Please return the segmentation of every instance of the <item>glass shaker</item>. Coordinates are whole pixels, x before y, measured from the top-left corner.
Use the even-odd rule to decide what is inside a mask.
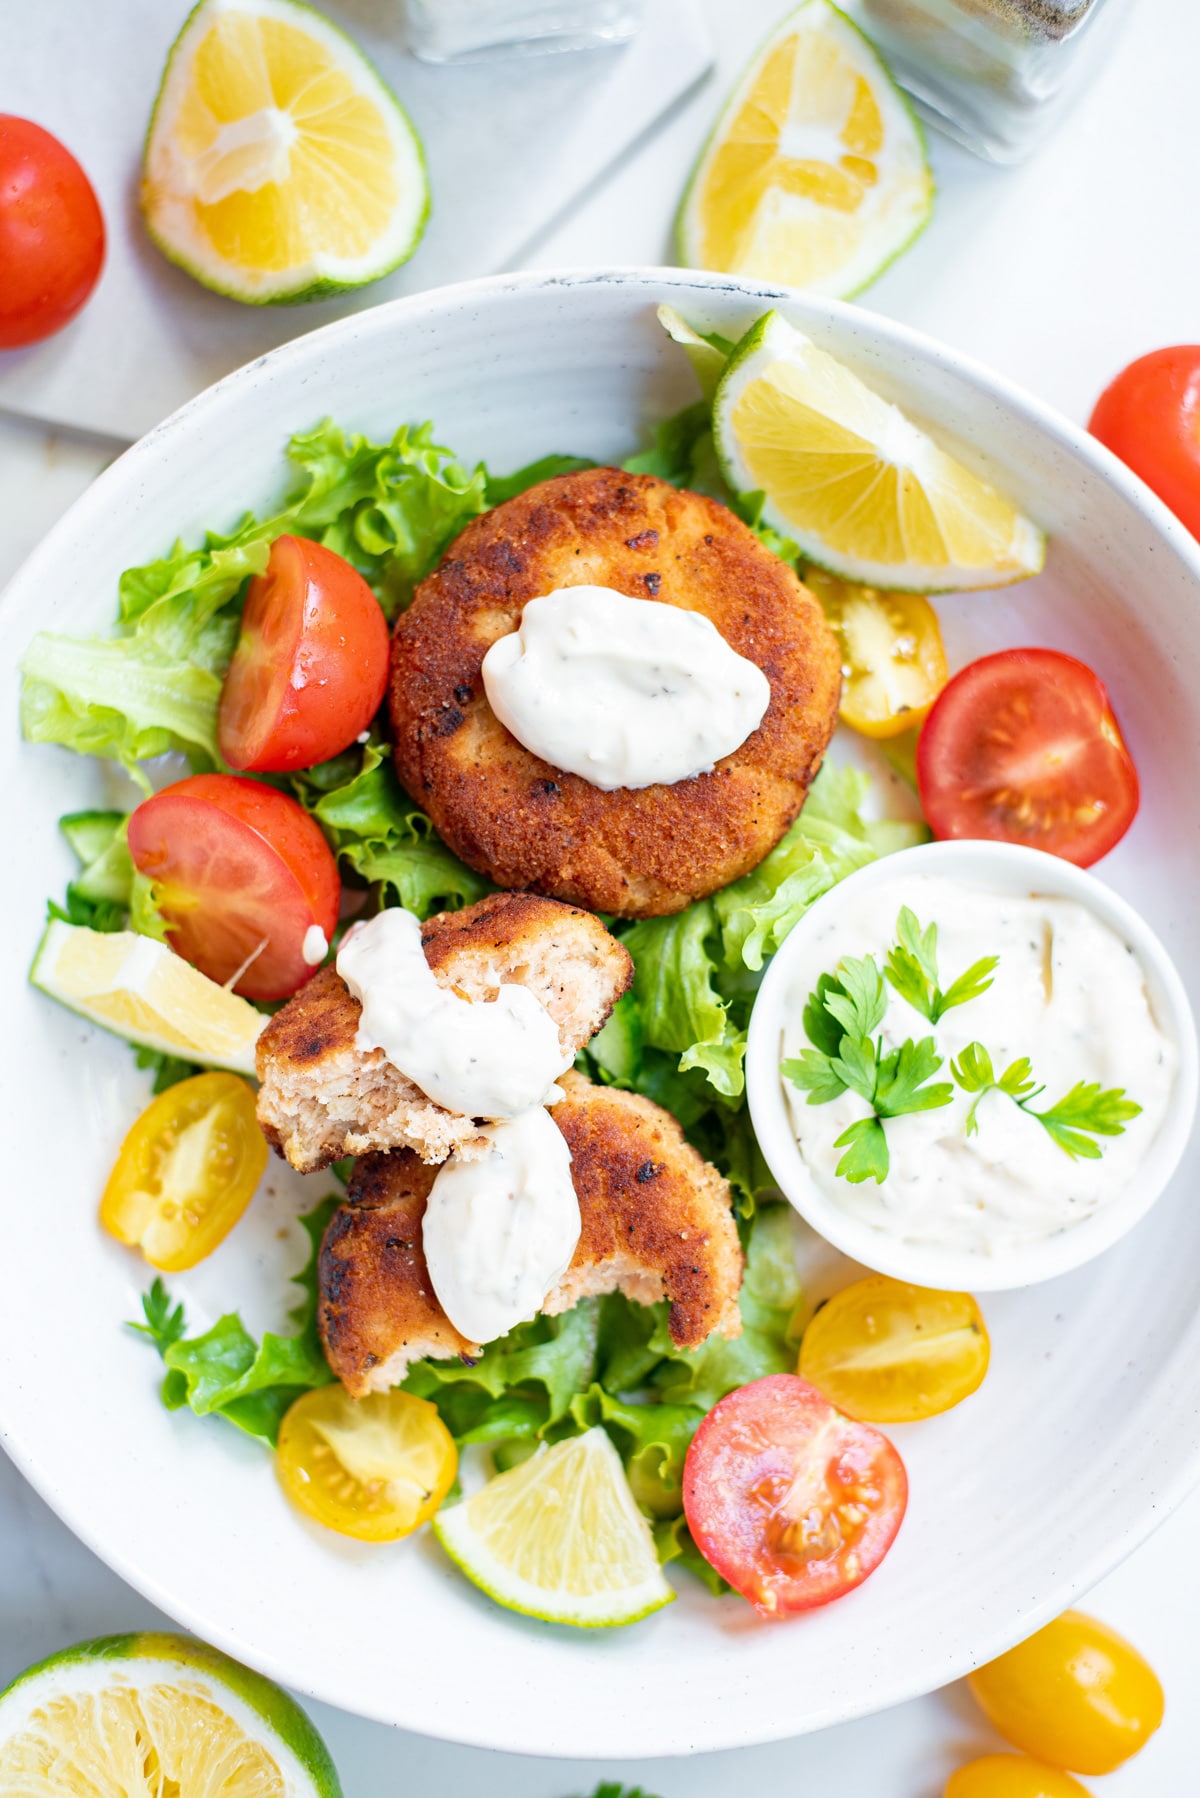
[[[975,152],[997,162],[1018,161],[1034,148],[1108,48],[1127,0],[859,0],[858,14],[895,74],[936,124]]]
[[[476,61],[495,56],[569,50],[621,44],[633,36],[641,23],[643,0],[405,0],[408,43],[416,55],[429,62]]]

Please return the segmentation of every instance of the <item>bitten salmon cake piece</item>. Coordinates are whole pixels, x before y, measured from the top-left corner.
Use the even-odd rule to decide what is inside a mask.
[[[362,1009],[332,965],[321,970],[271,1019],[257,1044],[258,1120],[270,1143],[300,1172],[315,1171],[341,1158],[392,1149],[411,1149],[424,1161],[439,1163],[454,1151],[468,1159],[487,1148],[474,1119],[452,1113],[430,1099],[377,1048],[363,1050],[355,1042]],[[594,915],[551,900],[528,894],[499,893],[454,913],[438,914],[421,926],[425,957],[439,984],[478,1004],[494,997],[501,984],[519,983],[533,992],[558,1026],[564,1059],[576,1053],[599,1029],[633,978],[629,954]]]
[[[526,888],[624,918],[672,913],[731,882],[760,863],[798,815],[836,724],[841,680],[839,651],[819,603],[789,568],[722,504],[654,478],[603,467],[544,481],[469,523],[398,621],[393,640],[390,704],[396,765],[401,781],[457,855],[503,888]],[[480,671],[490,645],[518,627],[525,604],[558,588],[597,584],[630,596],[695,611],[708,617],[734,651],[759,666],[771,685],[770,704],[758,728],[709,773],[668,785],[605,791],[544,761],[522,746],[491,712]]]
[[[581,1237],[568,1271],[547,1296],[542,1310],[551,1315],[568,1310],[585,1297],[620,1291],[641,1305],[668,1300],[671,1339],[682,1348],[698,1348],[714,1330],[730,1338],[742,1330],[738,1301],[744,1265],[727,1181],[686,1140],[675,1118],[643,1096],[597,1086],[572,1071],[560,1081],[566,1096],[550,1113],[572,1153],[572,1177],[581,1213]],[[409,1152],[367,1156],[354,1170],[348,1197],[328,1225],[319,1260],[319,1327],[330,1366],[354,1396],[391,1387],[420,1359],[477,1358],[482,1347],[462,1337],[448,1320],[431,1286],[422,1245],[422,1219],[437,1170]]]

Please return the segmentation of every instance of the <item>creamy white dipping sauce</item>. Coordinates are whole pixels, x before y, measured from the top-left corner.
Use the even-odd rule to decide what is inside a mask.
[[[736,750],[759,725],[770,703],[769,680],[755,664],[737,654],[705,615],[662,602],[630,597],[605,587],[586,585],[556,590],[525,605],[519,628],[494,642],[481,664],[485,691],[493,712],[523,746],[555,767],[577,774],[602,791],[672,783],[710,772],[720,759]]]
[[[926,875],[882,884],[830,910],[794,969],[783,1041],[783,1058],[797,1057],[810,1045],[802,1024],[803,1008],[821,973],[833,972],[843,958],[873,955],[881,969],[895,937],[899,909],[907,904],[923,927],[936,922],[939,983],[944,990],[973,963],[988,955],[1000,956],[990,989],[931,1023],[890,987],[881,1029],[884,1053],[931,1035],[945,1062],[933,1079],[951,1081],[950,1063],[973,1041],[988,1049],[997,1077],[1016,1059],[1027,1056],[1043,1093],[1028,1103],[1047,1110],[1080,1080],[1120,1089],[1143,1109],[1118,1136],[1098,1136],[1100,1159],[1072,1158],[1016,1100],[994,1089],[978,1100],[975,1134],[966,1133],[976,1095],[958,1089],[946,1106],[884,1120],[890,1165],[885,1181],[853,1184],[834,1172],[843,1153],[834,1140],[872,1108],[852,1090],[819,1105],[784,1077],[789,1116],[804,1160],[818,1188],[845,1211],[903,1241],[964,1249],[984,1256],[1045,1239],[1077,1223],[1116,1197],[1134,1181],[1167,1113],[1177,1061],[1176,1047],[1158,1028],[1147,996],[1143,968],[1126,943],[1080,903],[1051,897],[1008,898],[964,882]]]
[[[362,1008],[355,1046],[364,1050],[378,1049],[431,1099],[456,1114],[483,1119],[514,1119],[530,1108],[552,1103],[559,1094],[554,1082],[572,1063],[564,1054],[557,1025],[537,998],[524,986],[498,983],[496,998],[474,1004],[439,984],[425,958],[418,919],[402,908],[390,908],[349,930],[337,955],[337,970]]]
[[[437,1173],[423,1219],[423,1246],[433,1289],[450,1322],[465,1337],[480,1344],[492,1341],[538,1313],[546,1296],[568,1268],[580,1235],[580,1211],[572,1181],[570,1152],[549,1111],[537,1107],[508,1122],[493,1124],[484,1131],[492,1147],[484,1158],[467,1162],[451,1159]]]

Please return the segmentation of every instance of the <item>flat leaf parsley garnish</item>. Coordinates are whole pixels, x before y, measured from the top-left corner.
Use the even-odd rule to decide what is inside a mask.
[[[883,976],[874,957],[845,958],[835,975],[822,975],[803,1012],[803,1025],[812,1047],[782,1064],[783,1075],[808,1094],[808,1104],[828,1103],[850,1089],[870,1104],[872,1114],[851,1124],[834,1142],[845,1150],[835,1172],[855,1184],[870,1178],[882,1183],[890,1168],[884,1119],[949,1105],[953,1096],[953,1085],[932,1079],[944,1065],[933,1038],[907,1039],[899,1048],[884,1054],[882,1038],[875,1035],[889,1004]]]
[[[981,1098],[990,1090],[1002,1091],[1030,1116],[1038,1120],[1057,1145],[1073,1158],[1100,1159],[1102,1151],[1095,1137],[1122,1135],[1127,1123],[1139,1115],[1143,1107],[1125,1097],[1125,1088],[1102,1089],[1099,1083],[1079,1081],[1060,1099],[1045,1111],[1034,1110],[1032,1102],[1046,1090],[1034,1080],[1029,1058],[1019,1058],[997,1077],[989,1052],[979,1041],[968,1044],[950,1070],[962,1091],[977,1095],[967,1116],[966,1129],[968,1136],[977,1130],[976,1111]]]
[[[946,1011],[977,998],[990,987],[999,956],[982,957],[969,967],[943,992],[938,984],[937,945],[937,925],[931,924],[923,930],[913,911],[905,905],[900,911],[897,923],[897,941],[889,953],[885,965],[886,978],[896,992],[932,1023],[937,1023]]]

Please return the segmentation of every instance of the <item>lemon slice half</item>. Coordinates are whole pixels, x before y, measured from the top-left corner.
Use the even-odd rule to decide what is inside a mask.
[[[680,252],[687,265],[793,285],[836,297],[849,297],[875,278],[916,236],[931,216],[935,189],[920,128],[908,104],[868,39],[828,0],[807,0],[787,17],[756,56],[723,111],[695,169],[679,215]]]
[[[170,53],[148,133],[140,201],[150,234],[166,255],[204,284],[238,300],[261,303],[307,300],[361,285],[389,272],[413,254],[428,213],[428,186],[421,143],[404,110],[354,44],[323,16],[295,0],[202,0],[188,18]]]
[[[36,987],[97,1025],[139,1045],[209,1066],[255,1076],[255,1043],[268,1019],[246,1000],[221,987],[160,942],[133,932],[103,933],[57,920],[50,923],[38,948],[29,977]]]
[[[538,1450],[530,1460],[497,1476],[472,1497],[436,1515],[432,1527],[447,1552],[472,1581],[503,1606],[548,1621],[584,1627],[612,1627],[637,1621],[672,1601],[674,1594],[659,1565],[648,1523],[633,1498],[619,1457],[602,1427],[595,1427],[582,1435]]]
[[[797,543],[803,558],[855,584],[928,594],[1005,585],[1039,572],[1045,558],[1045,537],[1006,497],[942,450],[923,430],[777,313],[767,313],[747,334],[731,356],[713,402],[714,435],[725,478],[737,492],[764,492],[764,520]]]
[[[31,1668],[0,1696],[0,1791],[28,1798],[96,1798],[99,1792],[153,1798],[166,1793],[191,1798],[341,1798],[341,1786],[323,1741],[298,1705],[274,1684],[198,1642],[164,1634],[147,1633],[87,1641]]]

